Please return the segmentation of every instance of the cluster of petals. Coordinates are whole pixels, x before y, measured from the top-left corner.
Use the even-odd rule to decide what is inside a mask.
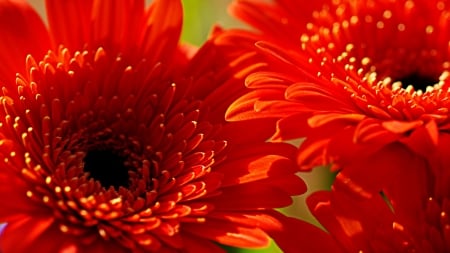
[[[275,120],[270,118],[241,122],[226,122],[224,117],[227,107],[246,91],[242,80],[251,70],[246,62],[253,53],[239,52],[239,57],[222,53],[226,46],[215,45],[222,35],[220,28],[215,30],[211,39],[198,49],[179,43],[182,21],[182,8],[180,0],[155,0],[147,7],[144,0],[122,1],[98,0],[69,1],[51,0],[45,1],[49,27],[25,1],[0,0],[0,78],[2,107],[0,111],[0,223],[7,223],[0,236],[0,252],[16,252],[225,252],[220,244],[238,247],[266,247],[269,242],[269,234],[279,237],[285,217],[273,210],[291,204],[291,196],[305,192],[305,184],[295,173],[295,148],[289,144],[265,142],[272,133]]]
[[[236,16],[251,25],[255,30],[236,30],[228,32],[226,40],[236,42],[257,54],[253,72],[246,79],[247,93],[234,102],[227,111],[227,120],[236,121],[272,118],[277,120],[276,130],[272,136],[272,142],[301,139],[296,158],[301,171],[308,171],[319,165],[329,165],[337,175],[331,190],[313,193],[308,199],[309,208],[326,230],[325,232],[301,221],[292,220],[290,229],[300,234],[294,243],[285,241],[285,249],[313,252],[448,252],[450,248],[449,164],[450,88],[450,2],[439,0],[378,0],[356,1],[346,0],[305,2],[290,0],[277,0],[270,2],[251,0],[236,0],[231,9]]]

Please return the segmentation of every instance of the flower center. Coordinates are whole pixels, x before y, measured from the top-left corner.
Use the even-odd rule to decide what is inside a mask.
[[[406,89],[409,85],[413,86],[415,91],[421,90],[425,92],[427,87],[429,86],[433,86],[435,84],[439,82],[439,80],[430,76],[423,75],[417,72],[412,73],[397,80],[402,83],[402,87]]]
[[[100,182],[102,186],[106,189],[110,188],[112,185],[117,191],[119,187],[129,187],[129,179],[128,170],[124,163],[126,159],[111,150],[92,150],[88,151],[84,159],[84,171],[89,173],[89,177]]]

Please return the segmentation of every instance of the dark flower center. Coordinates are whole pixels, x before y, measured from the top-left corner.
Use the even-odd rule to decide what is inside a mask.
[[[116,190],[121,186],[125,187],[129,187],[129,180],[128,169],[125,165],[125,158],[117,154],[111,150],[92,150],[88,151],[84,159],[84,171],[89,173],[90,178],[99,181],[103,187],[108,188],[112,185]]]
[[[420,74],[416,72],[414,72],[398,80],[402,83],[402,87],[405,88],[410,85],[412,85],[413,86],[415,91],[421,90],[425,92],[427,87],[429,86],[433,86],[434,84],[438,83],[438,79],[433,77]]]

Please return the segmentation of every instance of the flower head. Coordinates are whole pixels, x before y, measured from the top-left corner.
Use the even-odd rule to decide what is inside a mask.
[[[242,247],[262,247],[268,244],[268,235],[264,230],[281,226],[270,210],[291,204],[290,196],[304,192],[305,185],[295,174],[294,164],[288,158],[294,154],[291,146],[264,142],[271,133],[271,127],[254,128],[254,124],[266,121],[226,123],[223,116],[228,105],[245,91],[239,82],[246,73],[235,73],[245,59],[236,59],[231,65],[224,61],[212,64],[222,53],[212,38],[192,57],[192,52],[178,42],[181,26],[181,3],[177,0],[156,0],[146,9],[143,1],[46,1],[50,28],[49,32],[26,3],[0,1],[0,11],[10,15],[0,15],[1,32],[10,44],[18,43],[18,51],[10,51],[7,46],[0,47],[0,57],[12,65],[1,65],[2,103],[0,114],[0,196],[2,203],[0,222],[8,222],[0,238],[1,252],[222,252],[217,243]],[[12,22],[17,22],[22,29],[20,33],[11,30]],[[13,17],[18,13],[26,18],[18,20]]]
[[[235,13],[240,16],[244,13],[252,17],[242,17],[258,28],[258,32],[229,32],[228,37],[247,43],[248,50],[260,55],[259,69],[247,77],[246,81],[249,91],[232,105],[227,113],[230,120],[244,120],[269,117],[278,120],[273,140],[305,139],[297,152],[297,160],[302,169],[308,170],[317,165],[332,164],[339,170],[331,191],[314,192],[308,199],[309,208],[327,232],[302,221],[288,218],[284,230],[299,234],[296,241],[280,240],[283,249],[291,251],[318,252],[448,252],[450,243],[448,233],[449,165],[447,155],[449,148],[449,46],[450,36],[448,29],[450,18],[447,1],[389,1],[325,1],[312,14],[309,23],[276,0],[263,12],[250,11],[247,1],[235,1]],[[275,13],[276,8],[277,28],[301,34],[293,39],[291,33],[284,36],[274,27],[254,24]],[[296,1],[286,1],[300,9],[304,5]]]
[[[448,112],[449,60],[448,44],[450,36],[448,32],[449,14],[444,1],[333,1],[313,13],[310,23],[298,28],[295,21],[299,19],[286,9],[280,15],[288,26],[294,31],[303,31],[295,42],[288,36],[276,36],[273,28],[260,28],[263,35],[257,43],[260,53],[265,56],[266,68],[249,76],[246,81],[250,91],[232,105],[227,116],[232,120],[266,117],[279,118],[277,132],[273,138],[282,140],[307,137],[298,154],[298,161],[305,170],[317,165],[333,162],[343,167],[355,158],[355,152],[365,150],[360,154],[370,154],[393,142],[400,142],[421,155],[425,155],[436,146],[439,136],[438,131],[447,131],[449,124]],[[263,12],[253,12],[253,15],[267,15]]]
[[[412,184],[419,184],[426,187],[405,188],[395,193],[403,197],[401,205],[384,194],[374,194],[364,191],[359,185],[355,185],[353,181],[342,174],[338,175],[331,191],[318,191],[308,198],[308,203],[312,212],[327,231],[328,233],[319,230],[308,234],[308,240],[319,242],[323,241],[327,242],[328,252],[426,252],[440,253],[448,252],[450,248],[449,225],[448,215],[450,210],[447,204],[450,195],[442,189],[443,184],[448,184],[448,172],[443,172],[450,165],[446,164],[444,170],[436,170],[437,174],[431,173],[419,167],[407,168],[420,170],[405,178]],[[299,224],[303,227],[307,227],[311,225]],[[298,225],[298,221],[292,221]],[[311,231],[314,228],[306,228]]]
[[[343,172],[338,173],[330,191],[316,191],[306,199],[310,210],[320,224],[321,228],[300,220],[279,216],[285,227],[278,231],[295,235],[295,238],[283,239],[283,234],[272,231],[274,238],[278,241],[281,248],[287,252],[334,252],[338,253],[353,252],[426,252],[439,253],[448,252],[450,248],[449,225],[448,215],[450,211],[448,203],[450,197],[449,184],[449,166],[448,151],[450,135],[442,135],[436,152],[427,159],[422,158],[400,145],[391,146],[389,150],[393,155],[389,157],[385,155],[376,154],[372,157],[369,169],[381,168],[392,162],[397,170],[391,174],[400,174],[405,184],[398,181],[398,177],[386,174],[384,180],[391,186],[382,192],[375,192],[366,184],[359,184],[360,180],[353,174],[351,179],[347,175],[348,168],[344,168]],[[360,177],[367,177],[367,173],[360,169]],[[404,161],[408,159],[412,162],[404,167]],[[397,178],[396,182],[391,180]]]

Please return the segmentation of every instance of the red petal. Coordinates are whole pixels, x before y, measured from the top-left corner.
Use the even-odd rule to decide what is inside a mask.
[[[296,253],[300,252],[305,253],[343,253],[343,252],[331,236],[319,228],[313,225],[301,220],[284,216],[284,215],[274,212],[270,214],[279,222],[281,226],[264,226],[262,227],[285,253]]]
[[[299,138],[307,136],[311,129],[311,128],[307,122],[307,120],[311,115],[304,113],[297,113],[283,118],[277,121],[277,128],[276,133],[272,136],[272,140],[277,141],[286,140],[290,140]]]
[[[330,202],[331,196],[331,192],[320,192],[315,193],[308,198],[308,204],[312,213],[326,229],[332,233],[332,234],[340,244],[347,248],[348,252],[357,252],[360,248],[354,245],[364,244],[365,239],[361,238],[363,230],[363,226],[360,221],[355,218],[359,215],[355,215],[356,209],[348,203],[348,207],[346,208],[342,205],[336,206],[332,206]],[[348,213],[344,214],[345,211],[349,211]],[[357,238],[352,237],[360,235]]]
[[[100,46],[105,48],[108,51],[114,51],[122,54],[127,55],[128,50],[133,50],[136,46],[136,40],[139,35],[144,16],[144,9],[145,3],[143,0],[123,1],[96,0],[92,7],[91,39],[92,46],[96,48]]]
[[[230,105],[226,113],[226,119],[231,121],[244,120],[266,117],[274,117],[279,118],[284,116],[288,116],[293,113],[297,112],[296,107],[297,104],[290,103],[284,101],[284,91],[279,89],[259,89],[257,90],[251,91],[238,99]]]
[[[251,74],[246,78],[245,83],[248,88],[258,88],[281,89],[286,89],[292,82],[289,76],[283,73],[258,71],[260,72],[255,72]]]
[[[14,219],[18,214],[19,216],[23,213],[35,213],[39,208],[39,206],[31,204],[33,203],[30,198],[28,198],[26,194],[28,186],[21,180],[17,179],[17,175],[12,173],[11,174],[7,173],[9,169],[5,169],[0,175],[0,198],[2,202],[0,210],[0,223],[9,220]]]
[[[213,203],[217,210],[255,210],[261,208],[277,208],[284,207],[292,203],[291,197],[284,191],[276,187],[262,183],[251,183],[229,187],[222,189],[222,194],[210,199],[211,203]]]
[[[221,172],[225,175],[223,186],[227,186],[255,181],[271,177],[281,177],[295,174],[295,164],[292,160],[288,159],[294,156],[295,149],[293,146],[283,143],[262,143],[258,145],[251,145],[242,151],[236,149],[236,152],[230,151],[227,162],[216,168],[216,171]]]
[[[374,226],[375,222],[369,220],[368,225],[362,222],[366,220],[363,216],[363,221],[360,220],[362,212],[368,210],[361,210],[361,207],[368,207],[361,204],[367,204],[358,200],[351,200],[350,197],[346,199],[341,199],[334,201],[334,196],[329,192],[317,192],[308,198],[308,204],[313,214],[320,222],[336,239],[340,244],[346,248],[348,252],[356,252],[359,250],[367,249],[370,238],[367,234],[375,230],[372,226],[372,231],[364,229],[371,229],[367,225]],[[338,196],[343,197],[344,193]],[[352,198],[356,198],[353,194]]]
[[[214,211],[209,214],[208,217],[216,219],[248,226],[249,227],[261,227],[273,229],[281,229],[281,225],[279,221],[270,215],[264,212],[259,211],[251,212],[237,212],[239,213],[231,212],[226,212]]]
[[[404,175],[410,173],[419,173],[422,167],[426,166],[424,160],[409,150],[408,148],[401,144],[397,143],[393,143],[384,147],[376,152],[367,154],[363,153],[358,157],[354,157],[353,162],[349,162],[343,169],[341,172],[358,184],[364,186],[369,192],[377,193],[386,189],[389,187],[414,187],[404,180]]]
[[[3,252],[12,252],[23,253],[34,252],[38,253],[51,252],[55,252],[61,244],[61,240],[53,237],[49,237],[47,232],[54,223],[54,218],[50,216],[44,217],[32,216],[34,217],[23,217],[22,219],[15,222],[10,222],[0,237],[0,245]]]
[[[324,4],[329,3],[329,1],[323,0],[316,0],[311,2],[307,4],[302,5],[302,8],[298,8],[298,2],[295,0],[277,0],[277,3],[281,6],[283,6],[284,11],[285,11],[291,14],[296,20],[304,18],[303,22],[309,22],[311,17],[307,15],[304,14],[307,13],[313,13],[313,11],[317,11],[321,9],[322,8]],[[297,27],[304,27],[302,26],[294,26]]]
[[[152,65],[158,62],[161,62],[167,64],[171,64],[170,59],[177,50],[178,45],[181,32],[183,13],[180,0],[155,0],[147,12],[147,19],[144,24],[144,28],[139,43],[142,47],[139,51],[149,58],[148,59]]]
[[[310,117],[308,120],[309,125],[314,128],[315,127],[319,127],[326,124],[332,123],[335,121],[339,121],[343,123],[341,124],[346,124],[353,125],[363,120],[366,116],[361,114],[347,113],[348,114],[338,113],[321,113]]]
[[[354,143],[387,143],[395,141],[399,136],[397,133],[388,131],[384,126],[384,122],[381,122],[377,119],[367,118],[360,122],[356,127],[353,139]]]
[[[338,89],[336,85],[330,82],[324,83],[314,83],[300,82],[293,84],[286,89],[286,98],[293,101],[296,101],[302,104],[307,105],[304,110],[327,111],[336,111],[342,114],[346,114],[349,112],[358,112],[359,110],[353,106],[352,101],[348,99],[348,94],[341,92],[340,87]]]
[[[230,11],[237,17],[274,38],[279,40],[279,42],[296,42],[306,30],[306,24],[311,20],[313,11],[316,10],[320,10],[325,1],[313,1],[307,4],[303,4],[300,9],[298,2],[287,0],[280,0],[276,1],[276,4],[268,4],[274,1],[242,0],[234,1],[230,7]],[[292,29],[293,26],[297,29]]]
[[[295,71],[292,73],[296,73],[296,77],[300,77],[302,81],[314,80],[318,87],[323,84],[329,85],[329,81],[317,78],[318,69],[313,69],[314,66],[308,63],[308,57],[297,52],[293,50],[289,50],[281,45],[276,44],[264,41],[259,41],[255,43],[258,49],[259,49],[273,61],[274,66],[282,66],[284,73],[289,73],[289,71]],[[293,91],[297,88],[301,87],[305,85],[305,83],[299,83],[299,85],[295,84],[291,85],[290,87],[294,88]],[[290,96],[289,93],[286,89],[286,95]],[[299,80],[298,78],[294,80]]]
[[[323,165],[327,165],[330,161],[327,151],[329,143],[330,143],[330,139],[327,138],[317,137],[310,135],[306,140],[302,142],[298,150],[297,160],[297,164],[299,165],[300,170],[310,170],[314,167]]]
[[[384,199],[377,191],[375,194],[368,194],[346,177],[339,173],[334,184],[332,192],[316,192],[307,199],[308,204],[312,212],[322,225],[325,227],[341,246],[345,248],[347,252],[369,251],[380,252],[399,252],[401,248],[404,251],[404,244],[409,243],[407,232],[393,228],[398,218],[401,213],[393,212]],[[422,225],[422,221],[415,220],[414,225],[418,222]],[[421,207],[413,210],[421,211]],[[412,210],[408,208],[408,213]]]
[[[435,149],[438,144],[439,134],[439,130],[435,121],[433,120],[423,126],[416,128],[416,130],[411,133],[411,135],[401,140],[406,145],[417,153],[423,155],[430,155]]]
[[[394,133],[404,134],[405,133],[422,125],[423,125],[423,122],[419,120],[415,120],[417,121],[385,121],[380,124],[386,129]]]
[[[193,235],[183,235],[184,246],[187,253],[208,253],[212,252],[223,253],[227,253],[224,249],[220,247],[216,244],[207,239],[203,239],[202,237],[198,237]]]
[[[268,139],[274,132],[275,120],[273,119],[261,118],[263,119],[247,120],[248,121],[233,122],[223,125],[218,135],[222,139],[227,140],[229,147],[239,147],[242,145],[254,145],[255,142],[261,143]],[[239,148],[241,150],[245,149]]]
[[[377,139],[372,140],[368,143],[364,143],[356,142],[355,138],[356,132],[355,128],[349,127],[334,135],[330,142],[328,146],[328,154],[336,164],[337,166],[341,167],[345,167],[349,164],[354,163],[355,161],[367,159],[371,155],[390,143],[392,140],[388,138],[381,139],[377,141]],[[382,131],[386,133],[388,131]],[[354,154],[358,154],[357,156]]]
[[[291,33],[289,32],[282,33],[281,31],[290,31],[288,27],[283,27],[282,19],[285,18],[276,5],[260,2],[248,0],[241,0],[237,1],[233,1],[230,7],[230,11],[233,15],[250,24],[256,28],[262,30],[269,30],[275,33],[281,33],[283,36]],[[260,14],[264,12],[264,15]]]
[[[47,16],[52,37],[53,37],[54,48],[57,48],[61,44],[73,51],[80,50],[90,41],[91,17],[93,0],[76,1],[70,0],[63,1],[55,0],[46,0],[46,6]]]
[[[409,227],[413,228],[418,226],[418,224],[425,224],[427,221],[423,221],[424,215],[424,202],[429,199],[430,195],[429,189],[430,189],[436,185],[434,176],[430,174],[430,169],[423,159],[416,157],[410,157],[412,159],[403,163],[404,168],[397,168],[400,172],[396,180],[387,186],[384,192],[391,203],[397,217],[401,217],[401,222],[405,224],[413,224]],[[448,176],[445,174],[441,176]]]
[[[295,147],[289,144],[283,143],[273,143],[267,142],[257,143],[253,142],[247,144],[244,146],[238,145],[240,146],[230,147],[230,152],[229,150],[228,156],[230,160],[239,159],[252,156],[262,156],[271,154],[275,155],[279,155],[287,157],[292,157],[295,155],[296,149]]]
[[[76,241],[76,238],[71,238],[72,242],[65,243],[58,252],[65,253],[81,253],[79,252],[88,253],[126,253],[131,250],[124,248],[119,244],[115,241],[106,241],[102,238],[98,237],[96,241],[88,245],[84,245]],[[148,247],[154,246],[154,244],[150,244]],[[153,251],[155,250],[153,247]]]
[[[35,58],[40,58],[51,48],[49,36],[44,24],[38,14],[24,1],[19,0],[11,1],[0,1],[0,32],[1,36],[0,51],[0,57],[1,61],[0,68],[0,84],[14,85],[17,72],[21,73],[25,73],[25,59],[27,54],[32,54]]]
[[[299,195],[304,193],[307,191],[307,187],[305,181],[301,178],[295,174],[288,176],[273,177],[269,177],[264,181],[269,184],[276,186],[291,196]]]
[[[221,167],[218,171],[223,171],[226,178],[223,183],[223,186],[228,186],[247,183],[264,179],[271,177],[278,177],[283,175],[287,175],[294,174],[293,165],[292,161],[288,160],[287,158],[273,155],[267,155],[267,156],[255,158],[253,157],[249,157],[245,159],[237,160],[233,160],[227,163],[226,166]]]
[[[243,226],[242,225],[225,220],[219,220],[210,218],[205,220],[207,221],[203,223],[187,224],[189,223],[183,224],[183,229],[188,232],[199,237],[205,238],[219,242],[219,243],[231,246],[252,248],[268,246],[269,242],[268,236],[259,228]]]
[[[51,217],[41,219],[37,216],[32,216],[7,225],[6,229],[0,238],[0,246],[1,252],[8,252],[27,253],[31,252],[40,253],[58,252],[65,253],[76,253],[80,252],[91,253],[124,253],[129,251],[126,250],[114,241],[106,241],[99,237],[96,241],[87,245],[82,244],[77,240],[83,240],[83,237],[75,237],[62,233],[54,223],[54,219]]]

